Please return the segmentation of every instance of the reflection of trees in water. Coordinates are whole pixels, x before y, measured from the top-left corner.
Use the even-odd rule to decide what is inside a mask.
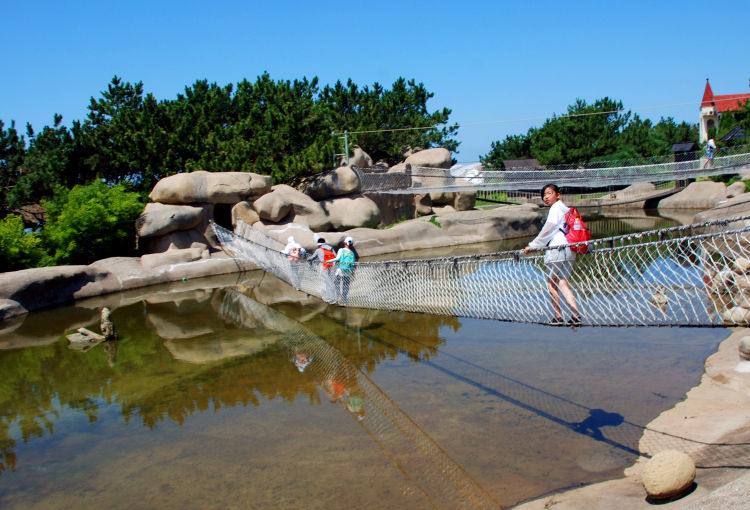
[[[312,403],[321,403],[312,375],[297,372],[283,347],[271,344],[262,351],[234,358],[213,360],[202,365],[178,362],[165,347],[165,340],[152,329],[156,321],[172,335],[183,334],[189,337],[191,323],[204,331],[207,324],[214,332],[173,341],[185,346],[200,348],[217,339],[241,341],[254,335],[268,338],[269,330],[259,325],[249,329],[227,324],[215,311],[224,291],[216,290],[207,302],[204,298],[183,299],[176,293],[174,302],[163,299],[157,303],[143,302],[113,311],[120,338],[116,344],[100,345],[85,353],[69,350],[63,336],[58,342],[40,347],[0,351],[0,471],[15,468],[17,442],[11,436],[11,425],[17,426],[24,443],[53,432],[60,408],[69,408],[84,413],[90,422],[97,421],[100,403],[121,406],[123,418],[129,424],[135,417],[150,429],[167,419],[181,424],[193,413],[241,405],[259,406],[263,400],[283,399],[290,402],[301,396]],[[406,322],[424,344],[418,352],[404,348],[414,359],[427,358],[436,351],[442,341],[437,334],[442,326],[459,328],[457,318],[364,311],[359,319],[362,328],[378,329],[380,325]],[[371,372],[382,361],[398,355],[378,342],[366,341],[358,344],[339,328],[321,333],[358,367]],[[27,320],[33,328],[39,328],[32,314]],[[327,327],[313,319],[310,327]],[[91,321],[98,321],[98,314],[91,313]],[[160,318],[149,322],[149,316]]]

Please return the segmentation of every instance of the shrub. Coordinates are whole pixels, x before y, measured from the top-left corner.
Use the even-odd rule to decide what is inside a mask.
[[[127,185],[121,184],[110,187],[101,180],[87,186],[76,186],[72,189],[57,188],[52,201],[43,200],[42,204],[47,212],[48,220],[42,232],[42,238],[51,263],[56,264],[88,264],[96,260],[109,257],[135,255],[135,220],[143,209],[144,205],[139,194],[127,190]]]
[[[0,220],[0,267],[2,271],[11,271],[35,267],[40,264],[44,254],[38,234],[24,231],[24,223],[20,216],[12,214]]]

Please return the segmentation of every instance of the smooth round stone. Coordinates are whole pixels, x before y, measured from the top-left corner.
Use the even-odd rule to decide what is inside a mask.
[[[739,343],[739,350],[740,358],[746,360],[750,360],[750,336],[745,336],[740,338]]]
[[[646,464],[642,476],[642,482],[649,497],[654,500],[673,499],[684,493],[693,483],[697,471],[691,458],[685,453],[675,450],[665,450],[658,453]]]

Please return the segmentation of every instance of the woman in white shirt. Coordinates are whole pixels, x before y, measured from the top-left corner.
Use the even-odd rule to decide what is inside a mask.
[[[565,324],[561,314],[560,303],[560,292],[565,299],[572,314],[571,319],[566,323],[570,326],[580,326],[582,322],[577,306],[576,301],[568,282],[571,275],[575,254],[567,247],[559,249],[553,249],[554,247],[567,245],[568,242],[562,229],[566,223],[565,216],[569,209],[560,199],[561,194],[558,187],[553,184],[547,184],[542,189],[541,196],[544,203],[550,207],[546,222],[538,235],[524,250],[526,254],[533,249],[538,250],[550,246],[545,252],[544,261],[549,270],[548,277],[548,288],[550,293],[555,314],[549,324],[559,326]]]

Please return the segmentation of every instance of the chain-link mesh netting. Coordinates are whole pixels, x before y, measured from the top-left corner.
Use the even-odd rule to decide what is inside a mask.
[[[750,216],[589,241],[589,252],[577,257],[570,282],[585,325],[608,326],[702,326],[747,325],[750,318]],[[235,233],[214,225],[214,230],[223,247],[235,256],[248,259],[298,289],[332,303],[371,309],[394,310],[532,323],[547,323],[553,316],[543,252],[524,256],[514,251],[457,257],[357,263],[353,273],[344,273],[338,268],[324,269],[319,262],[293,261],[281,253],[283,245],[260,231],[240,222]],[[348,278],[348,296],[342,296]]]
[[[750,165],[750,153],[740,153],[716,157],[707,163],[704,159],[641,165],[595,168],[528,170],[483,170],[471,176],[456,176],[448,169],[413,167],[409,173],[398,172],[386,173],[380,171],[358,170],[362,193],[378,193],[407,194],[435,192],[469,192],[481,190],[501,190],[505,191],[539,189],[547,183],[554,182],[560,187],[597,188],[628,185],[641,182],[658,182],[684,180],[743,171]]]
[[[357,421],[404,477],[406,486],[404,490],[424,495],[437,508],[499,508],[497,501],[483,488],[446,452],[363,372],[339,351],[296,321],[236,291],[225,292],[220,309],[221,316],[242,326],[248,318],[250,324],[261,323],[264,327],[283,333],[282,345],[288,352],[290,358],[303,357],[306,363],[304,370],[310,372],[331,401],[339,402]]]

